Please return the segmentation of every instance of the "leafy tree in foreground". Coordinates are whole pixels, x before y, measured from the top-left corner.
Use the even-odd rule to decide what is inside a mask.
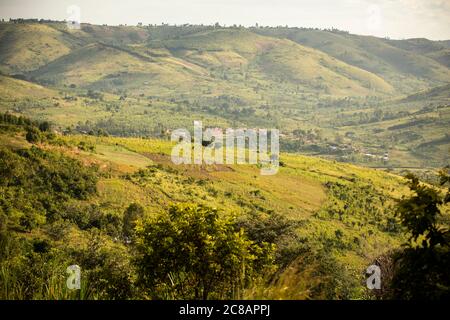
[[[153,299],[204,299],[213,298],[217,299],[238,298],[242,296],[242,290],[260,275],[265,268],[272,265],[274,246],[264,243],[257,245],[253,241],[248,240],[242,229],[237,230],[233,218],[221,218],[215,209],[192,204],[174,205],[167,214],[159,215],[156,220],[137,227],[139,257],[136,262],[140,281],[146,288]]]
[[[402,225],[408,230],[410,237],[405,249],[394,254],[394,273],[392,279],[392,299],[450,299],[450,245],[448,228],[440,225],[439,220],[441,214],[442,206],[449,202],[449,193],[445,196],[435,189],[419,183],[418,178],[413,175],[408,175],[410,189],[414,193],[411,197],[402,199],[398,206],[398,212]],[[441,184],[447,184],[450,178],[448,172],[442,171],[441,176]]]

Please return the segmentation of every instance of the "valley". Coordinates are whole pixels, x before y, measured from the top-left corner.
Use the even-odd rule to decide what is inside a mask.
[[[400,41],[353,35],[337,30],[322,30],[295,28],[249,28],[210,26],[105,26],[83,25],[81,30],[67,30],[64,23],[1,23],[0,41],[8,48],[0,52],[2,77],[0,110],[29,115],[36,119],[49,119],[62,131],[69,129],[80,133],[102,130],[112,135],[165,137],[174,129],[191,127],[194,120],[202,120],[206,126],[228,128],[274,127],[282,130],[282,150],[393,170],[411,166],[430,170],[445,165],[448,159],[449,89],[448,48],[448,42],[416,39]],[[27,95],[34,92],[41,97],[38,101],[27,101]],[[33,41],[44,43],[47,49],[35,47]],[[45,50],[51,50],[52,55],[46,55]]]
[[[335,29],[284,27],[200,25],[98,25],[83,23],[80,29],[69,28],[63,21],[15,19],[0,22],[0,300],[178,300],[182,299],[357,300],[409,298],[409,290],[394,292],[394,256],[399,255],[425,266],[421,269],[398,269],[421,285],[425,282],[436,299],[448,296],[448,274],[448,227],[450,222],[448,169],[450,152],[450,42],[418,38],[401,40],[358,35]],[[184,127],[192,134],[194,121],[201,121],[205,129],[279,129],[281,154],[269,154],[280,162],[277,175],[261,175],[262,164],[175,164],[170,156],[177,141],[171,141],[172,132]],[[384,286],[375,292],[368,289],[367,266],[382,267]],[[81,266],[81,285],[75,292],[66,286],[66,267]],[[212,141],[186,141],[188,151]],[[413,294],[429,294],[420,287]]]

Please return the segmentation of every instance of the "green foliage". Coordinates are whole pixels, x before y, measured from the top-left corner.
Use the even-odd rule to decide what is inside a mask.
[[[118,239],[122,237],[122,220],[119,215],[114,212],[108,212],[104,206],[93,203],[89,204],[80,204],[76,202],[71,202],[64,207],[61,214],[61,218],[72,223],[76,224],[77,227],[82,230],[86,230],[95,229],[103,231],[110,236]]]
[[[96,231],[85,234],[88,239],[88,248],[69,248],[52,243],[45,239],[35,239],[29,240],[10,233],[0,232],[0,239],[8,239],[8,244],[0,240],[0,254],[2,258],[0,262],[0,299],[25,300],[50,300],[127,299],[140,296],[134,290],[134,272],[127,252],[124,248],[106,245],[106,240]],[[69,290],[66,285],[67,276],[66,268],[74,263],[81,267],[81,290]]]
[[[94,144],[84,141],[80,141],[78,145],[77,146],[79,149],[85,151],[94,152],[95,150],[96,149]]]
[[[443,196],[440,191],[420,183],[417,177],[412,174],[408,175],[410,189],[414,194],[410,197],[403,198],[398,205],[398,211],[402,224],[410,235],[409,241],[404,249],[394,253],[394,273],[392,279],[392,299],[429,299],[433,300],[440,299],[450,299],[450,250],[450,234],[447,226],[440,225],[439,220],[441,214],[442,206],[448,203],[448,196]],[[449,174],[442,171],[442,183],[449,183]]]
[[[26,140],[31,143],[38,143],[42,142],[43,138],[43,136],[39,130],[34,127],[29,127],[27,130],[26,136]]]
[[[275,257],[275,261],[282,267],[284,267],[297,257],[298,251],[296,246],[299,240],[295,232],[295,228],[299,226],[300,222],[290,220],[277,213],[273,213],[268,216],[251,212],[248,217],[238,219],[236,227],[244,229],[248,238],[257,244],[262,245],[265,243],[271,243],[275,244],[277,249]]]
[[[243,289],[259,276],[264,269],[270,265],[273,246],[266,243],[257,245],[248,239],[243,230],[236,230],[232,218],[220,218],[216,210],[198,205],[187,204],[173,206],[167,214],[161,215],[154,221],[144,224],[138,231],[139,241],[138,248],[140,255],[137,261],[138,270],[140,281],[153,298],[189,299],[226,298],[240,298]]]
[[[139,298],[140,296],[135,287],[135,271],[131,263],[129,252],[123,246],[107,244],[107,240],[99,230],[92,230],[88,235],[88,246],[84,249],[75,251],[73,255],[73,260],[77,262],[84,271],[82,271],[92,293],[97,299],[117,299],[121,300],[135,298]]]
[[[409,185],[410,189],[415,193],[412,197],[402,199],[398,205],[398,212],[402,224],[411,235],[410,240],[416,243],[421,236],[421,242],[416,245],[425,248],[431,248],[440,245],[445,245],[448,241],[448,229],[439,226],[438,220],[441,213],[439,207],[444,204],[444,199],[439,191],[431,187],[421,184],[418,178],[411,174],[406,177],[410,180]]]
[[[47,132],[51,130],[51,125],[48,121],[44,121],[39,124],[39,130],[43,132]]]
[[[25,128],[26,134],[25,136],[27,141],[31,143],[39,143],[54,140],[55,136],[51,131],[51,126],[50,122],[46,121],[41,122],[30,120],[29,118],[21,116],[17,116],[7,113],[0,113],[0,124],[6,124],[10,126],[6,129],[15,130],[19,128]]]
[[[361,290],[362,275],[356,269],[352,269],[337,260],[332,253],[325,249],[316,249],[304,243],[297,246],[293,260],[288,264],[273,275],[268,283],[264,283],[258,286],[253,287],[246,291],[246,298],[253,299],[299,299],[304,300],[308,299],[333,300],[353,299],[362,297]]]
[[[33,146],[32,148],[14,151],[0,147],[0,190],[0,210],[8,219],[8,223],[15,227],[25,230],[30,230],[40,224],[44,223],[46,218],[52,220],[59,216],[65,201],[72,199],[86,199],[91,195],[95,194],[97,178],[94,168],[87,168],[78,161],[55,152],[45,151]]]
[[[348,226],[360,228],[364,226],[366,227],[371,225],[382,231],[389,232],[398,232],[398,226],[395,217],[390,207],[390,198],[377,190],[373,185],[353,179],[352,183],[346,184],[335,182],[327,182],[326,184],[330,196],[330,200],[328,206],[324,207],[322,212],[317,213],[317,217],[328,217],[336,219]]]
[[[303,279],[310,286],[308,289],[308,298],[317,299],[340,300],[350,299],[357,295],[358,282],[361,281],[361,277],[355,272],[350,272],[346,266],[336,260],[331,253],[324,250],[305,249],[305,252],[301,252],[298,259],[294,263],[299,271],[310,270],[308,275],[309,279]]]
[[[133,237],[137,223],[138,220],[143,218],[144,214],[144,209],[141,205],[134,203],[132,203],[125,211],[123,217],[123,226],[122,230],[123,236],[127,239],[129,239]]]

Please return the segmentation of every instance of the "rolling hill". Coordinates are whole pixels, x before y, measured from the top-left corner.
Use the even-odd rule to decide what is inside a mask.
[[[67,54],[74,48],[80,45],[71,38],[65,36],[65,34],[53,28],[49,25],[41,24],[22,24],[18,25],[10,24],[0,24],[0,69],[3,73],[14,74],[27,72],[38,68],[58,58]]]
[[[347,63],[379,75],[392,84],[398,90],[405,93],[426,88],[448,82],[449,73],[445,55],[449,45],[445,42],[435,42],[424,39],[423,41],[411,39],[405,40],[391,40],[367,36],[359,36],[337,31],[298,29],[272,28],[266,29],[254,29],[255,32],[272,36],[289,39],[303,45],[315,48]],[[438,61],[434,59],[434,55]]]
[[[26,114],[39,119],[49,119],[62,129],[68,127],[79,131],[103,130],[115,135],[159,136],[164,132],[183,127],[191,127],[193,121],[201,119],[207,126],[232,127],[275,127],[283,130],[283,149],[367,165],[394,169],[408,166],[430,168],[446,165],[449,145],[446,139],[450,73],[446,60],[449,42],[423,39],[394,40],[349,34],[341,31],[294,28],[253,28],[187,25],[181,26],[102,26],[83,24],[81,30],[68,30],[64,23],[0,23],[0,65],[3,73],[1,110]],[[40,88],[39,101],[27,97]],[[390,154],[388,164],[381,160],[384,154]],[[364,154],[374,154],[373,158],[366,158]],[[429,146],[437,146],[432,153]]]
[[[144,286],[146,276],[138,262],[161,246],[142,248],[143,241],[152,236],[163,245],[198,248],[200,265],[216,245],[230,254],[210,267],[222,272],[222,263],[236,262],[236,273],[257,276],[239,279],[240,284],[218,291],[217,297],[239,299],[371,299],[365,281],[366,267],[388,256],[408,240],[397,213],[398,201],[411,194],[402,175],[411,169],[439,191],[437,169],[448,165],[450,145],[450,72],[448,62],[449,42],[420,39],[394,40],[348,34],[342,31],[292,28],[254,28],[188,25],[178,26],[104,26],[83,24],[80,30],[68,30],[64,22],[0,23],[0,299],[117,299],[184,298],[176,284],[186,280],[184,265],[172,275],[163,268],[161,284]],[[204,128],[275,128],[280,130],[279,172],[271,176],[260,175],[261,164],[175,165],[171,159],[171,133],[180,127],[191,131],[194,122],[201,119]],[[75,293],[65,287],[66,266],[79,263],[83,271],[81,289]],[[156,219],[163,219],[161,230],[168,226],[168,236],[159,238],[145,228],[158,225]],[[442,205],[442,215],[437,217],[436,228],[449,225],[449,208]],[[197,221],[191,210],[210,213]],[[197,288],[188,283],[189,297],[196,295]],[[179,217],[183,228],[169,226]],[[187,151],[195,148],[196,140],[187,142]],[[186,257],[177,251],[167,254],[162,255]],[[215,237],[208,233],[217,226]],[[188,262],[195,256],[186,254]]]
[[[47,184],[38,178],[48,170],[53,176],[46,180],[50,182],[63,170],[80,171],[68,192],[89,186],[92,178],[95,190],[84,197],[67,196],[52,207],[41,206],[42,196],[35,198],[36,192],[17,197],[19,203],[10,196],[22,187],[8,183],[9,176],[3,171],[2,188],[8,192],[0,199],[14,208],[12,215],[8,210],[6,223],[9,238],[31,244],[43,241],[49,245],[55,255],[73,255],[79,259],[84,255],[84,248],[90,248],[112,263],[107,267],[119,270],[133,267],[130,263],[133,252],[127,244],[120,240],[120,224],[129,205],[145,207],[144,219],[149,219],[168,210],[172,204],[192,202],[217,208],[220,215],[234,214],[245,229],[258,235],[265,235],[277,244],[277,260],[281,267],[275,277],[285,278],[294,267],[302,281],[297,278],[289,280],[289,287],[298,293],[286,292],[275,283],[264,287],[265,293],[250,290],[244,294],[248,299],[262,294],[279,298],[363,298],[365,294],[360,280],[362,272],[371,261],[388,250],[398,246],[404,237],[395,226],[392,206],[398,198],[407,193],[403,178],[379,171],[314,158],[282,153],[283,165],[276,176],[260,176],[257,165],[226,165],[176,166],[170,160],[171,142],[154,139],[99,137],[80,135],[55,136],[38,143],[30,143],[25,138],[24,126],[2,122],[0,126],[0,141],[1,165],[15,164],[14,171],[17,176],[21,173],[20,161],[39,161],[39,170],[26,177],[29,190],[42,190]],[[122,291],[118,286],[107,293],[95,280],[86,280],[91,271],[89,265],[82,263],[86,277],[84,284],[92,290],[84,299],[108,298]],[[335,278],[321,274],[303,274],[307,269],[295,258],[309,254],[318,268],[332,267]],[[15,288],[23,280],[9,267],[3,274],[9,277],[0,277],[0,284]],[[45,196],[61,191],[65,181],[70,175],[61,175]],[[61,289],[57,281],[50,284],[54,297],[70,297],[69,293]],[[25,292],[2,290],[4,297],[24,298],[29,294]],[[117,281],[115,276],[106,280],[100,274],[91,278],[106,283]],[[92,242],[96,232],[100,232],[102,243],[99,247]],[[36,297],[48,297],[46,292],[37,289],[30,294]],[[5,266],[13,262],[14,250],[0,265]],[[56,277],[64,271],[54,267],[50,273]],[[25,207],[29,203],[34,203],[34,209]],[[126,279],[127,286],[133,284],[133,280]],[[120,261],[110,261],[110,254]],[[335,279],[342,282],[336,288]],[[45,276],[40,281],[49,281]]]
[[[230,82],[230,91],[236,87],[250,85],[241,79],[232,77],[246,72],[247,77],[257,78],[271,86],[276,81],[282,80],[308,91],[324,90],[325,94],[340,96],[349,95],[390,94],[393,90],[392,86],[378,76],[336,60],[323,53],[294,43],[287,40],[280,40],[262,36],[243,30],[211,30],[187,36],[182,40],[150,41],[148,51],[138,45],[118,46],[98,41],[74,50],[27,74],[31,78],[43,83],[58,85],[75,85],[85,87],[90,87],[108,91],[111,87],[126,88],[134,92],[142,92],[142,86],[170,87],[179,91],[194,89],[189,84],[196,83],[206,85],[208,81],[223,87],[223,82]],[[210,75],[210,69],[221,69],[230,74],[225,81],[218,81]],[[155,56],[151,51],[166,50],[166,56]],[[225,87],[223,93],[230,94]]]

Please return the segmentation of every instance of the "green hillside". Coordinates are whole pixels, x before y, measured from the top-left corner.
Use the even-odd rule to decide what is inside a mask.
[[[244,30],[212,30],[188,36],[181,40],[149,41],[150,50],[140,45],[119,45],[105,44],[104,40],[83,47],[55,60],[48,64],[32,72],[28,76],[43,83],[58,85],[74,85],[94,88],[107,91],[112,89],[126,89],[134,94],[143,93],[154,93],[169,88],[191,93],[193,83],[207,85],[212,82],[212,90],[221,91],[222,94],[230,94],[239,87],[253,88],[244,79],[253,78],[268,90],[275,82],[280,80],[308,91],[323,91],[328,95],[360,95],[392,93],[393,87],[377,76],[335,60],[320,52],[287,41],[260,36]],[[222,73],[219,80],[214,73],[218,71]],[[116,35],[120,40],[121,32]],[[146,90],[145,86],[154,87]],[[166,50],[164,54],[157,54]]]
[[[420,39],[395,40],[350,34],[342,31],[299,28],[186,25],[115,26],[82,24],[80,30],[70,30],[64,22],[13,20],[0,23],[0,299],[371,299],[396,296],[391,292],[376,294],[366,288],[366,267],[375,263],[388,268],[394,265],[392,255],[437,247],[434,263],[424,263],[430,274],[441,274],[448,248],[445,236],[450,220],[445,170],[438,171],[449,165],[450,139],[450,97],[449,42]],[[193,132],[194,121],[202,121],[204,129],[274,128],[280,131],[279,171],[275,176],[260,175],[263,164],[174,165],[171,158],[171,134],[181,127]],[[66,266],[80,264],[83,274],[80,291],[66,289]],[[448,294],[448,279],[425,279],[433,294]],[[212,142],[187,141],[187,151]],[[411,170],[424,182],[404,179]],[[411,241],[410,233],[421,235]],[[225,148],[215,143],[214,150]]]
[[[368,36],[359,36],[337,31],[333,31],[275,28],[263,29],[254,29],[255,32],[282,38],[286,38],[306,46],[313,47],[347,63],[371,72],[383,78],[390,83],[398,90],[405,93],[448,82],[449,72],[443,56],[437,52],[448,49],[446,43],[424,40],[425,44],[412,40],[398,40],[394,41]],[[444,61],[443,65],[438,62]],[[434,55],[438,61],[436,61],[433,57]]]
[[[237,66],[245,66],[256,56],[273,48],[291,47],[284,39],[288,39],[305,46],[319,50],[341,61],[376,75],[367,74],[361,80],[361,75],[355,79],[366,84],[375,79],[373,86],[381,91],[389,91],[386,83],[378,83],[384,81],[402,92],[411,92],[447,82],[449,77],[447,61],[448,44],[443,41],[431,41],[424,39],[391,40],[348,34],[344,32],[293,28],[219,28],[195,26],[175,27],[166,26],[152,27],[140,27],[83,25],[82,30],[67,30],[65,24],[58,23],[40,24],[27,23],[17,24],[1,23],[0,28],[2,70],[8,73],[22,73],[35,70],[58,58],[71,53],[73,49],[96,43],[100,43],[135,52],[143,44],[147,43],[152,47],[168,48],[173,55],[183,50],[190,56],[193,52],[200,57],[191,57],[199,62],[203,59],[211,63],[212,59],[208,55],[225,55],[216,66],[227,67],[226,55],[238,57],[243,54],[244,60],[238,62]],[[295,56],[299,57],[302,53],[317,59],[323,59],[313,51],[306,53],[304,47],[298,47]],[[160,53],[149,53],[153,56],[160,57]],[[76,60],[77,54],[75,56],[64,61]],[[353,73],[347,71],[346,75],[351,78]],[[317,77],[321,77],[321,71],[317,70]],[[207,67],[208,63],[199,65]]]
[[[1,23],[0,26],[0,71],[4,73],[16,74],[17,73],[22,73],[36,69],[56,59],[69,53],[72,49],[77,47],[79,43],[58,30],[56,30],[49,25],[39,24],[22,24],[18,25]]]
[[[4,72],[0,110],[51,120],[61,131],[68,129],[83,132],[102,130],[114,135],[148,136],[159,137],[163,133],[182,127],[191,127],[194,120],[202,120],[206,126],[223,127],[274,127],[282,129],[282,150],[395,170],[409,167],[428,169],[447,165],[449,145],[446,136],[448,124],[447,116],[450,74],[445,62],[445,52],[448,48],[448,42],[422,39],[394,40],[354,35],[339,31],[291,28],[254,28],[199,26],[100,26],[83,24],[81,30],[68,30],[64,23],[4,23],[0,25],[3,36],[0,47]],[[39,88],[47,88],[35,96],[47,96],[37,101],[25,95],[33,93],[24,87]],[[22,80],[9,78],[13,74]],[[35,42],[47,44],[35,46]],[[19,90],[17,83],[24,84]],[[388,154],[388,161],[382,160]]]
[[[50,265],[60,259],[85,259],[90,254],[103,256],[110,269],[90,269],[88,263],[82,266],[93,283],[84,282],[86,298],[108,298],[125,294],[122,285],[133,286],[133,281],[97,273],[124,270],[133,273],[130,259],[134,254],[133,247],[117,240],[122,237],[121,228],[125,210],[133,203],[145,208],[145,219],[150,218],[169,209],[170,205],[178,203],[197,203],[217,208],[221,215],[235,214],[239,223],[249,232],[267,236],[276,245],[277,277],[288,282],[289,290],[285,291],[276,284],[253,288],[243,295],[248,298],[264,297],[283,298],[363,298],[367,295],[361,281],[363,269],[375,258],[400,244],[403,238],[395,223],[393,204],[407,191],[403,178],[378,171],[302,156],[281,154],[283,165],[276,176],[259,176],[259,167],[251,165],[193,166],[175,166],[170,160],[171,143],[153,139],[80,136],[49,136],[36,144],[25,141],[23,127],[3,122],[1,126],[1,166],[14,165],[14,174],[22,182],[12,185],[12,176],[3,171],[1,206],[3,233],[25,244],[23,250],[6,244],[11,251],[1,263],[2,273],[0,277],[3,298],[70,298],[69,293],[58,286],[56,280],[64,270],[54,269],[41,272],[51,272],[50,278],[39,278],[51,286],[51,292],[37,288],[32,294],[17,289],[23,279],[13,271],[21,269],[14,256],[25,250],[27,244],[34,246],[36,258],[46,259]],[[333,268],[335,279],[320,273],[311,274],[299,264],[299,256],[311,258],[318,268]],[[64,171],[70,169],[81,173],[75,181],[67,181]],[[49,185],[38,177],[47,173],[61,178]],[[41,194],[31,193],[19,196],[23,183],[31,190],[41,190]],[[21,170],[28,160],[30,169],[38,163],[34,176]],[[81,193],[64,195],[63,190],[77,190]],[[300,277],[291,277],[292,268],[296,268]],[[46,250],[36,249],[38,243],[45,243]],[[103,244],[94,245],[96,237],[101,237]],[[15,287],[14,291],[6,291],[4,286]],[[61,199],[53,206],[47,205],[57,199]],[[73,184],[71,188],[65,189],[65,183]]]

